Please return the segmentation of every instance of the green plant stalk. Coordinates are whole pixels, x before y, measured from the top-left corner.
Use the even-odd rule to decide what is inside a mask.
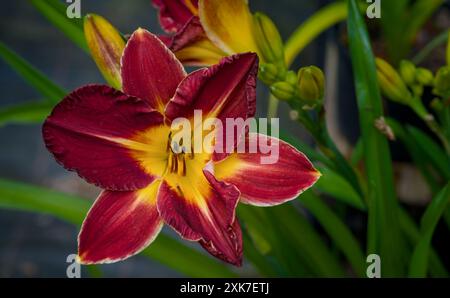
[[[0,208],[35,212],[49,214],[70,223],[80,226],[91,205],[89,200],[47,189],[18,182],[6,180],[0,178]],[[229,270],[227,266],[193,249],[187,247],[178,241],[161,233],[151,245],[140,253],[169,267],[190,277],[236,277],[235,273]]]
[[[420,98],[414,98],[409,104],[410,108],[417,114],[428,127],[429,129],[435,133],[435,134],[439,139],[443,145],[448,155],[449,154],[450,156],[450,145],[449,141],[445,135],[442,131],[439,125],[436,121],[433,115],[429,113],[425,107],[424,107]]]
[[[420,238],[415,247],[412,257],[409,270],[409,277],[426,277],[432,237],[437,224],[450,202],[450,183],[447,184],[432,201],[427,208],[421,220],[420,231]]]
[[[375,63],[366,28],[355,0],[348,0],[349,15],[348,20],[348,26],[350,45],[350,50],[354,74],[360,123],[368,184],[369,197],[368,212],[369,216],[368,225],[368,254],[376,253],[383,259],[382,276],[388,277],[404,275],[404,266],[401,257],[405,248],[398,224],[398,205],[395,192],[391,159],[387,140],[375,127],[375,120],[383,116],[381,96],[377,81]]]
[[[356,174],[352,167],[339,150],[330,136],[325,124],[324,116],[321,117],[315,122],[306,111],[302,109],[302,105],[297,97],[288,102],[292,110],[296,111],[298,116],[296,120],[307,129],[313,137],[322,153],[330,159],[335,166],[335,169],[348,180],[355,190],[362,196],[364,196]]]

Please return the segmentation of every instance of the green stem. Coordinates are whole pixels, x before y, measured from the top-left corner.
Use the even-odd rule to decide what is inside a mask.
[[[335,166],[335,169],[347,179],[358,193],[359,195],[363,196],[363,192],[356,174],[353,168],[339,150],[329,134],[325,122],[324,112],[321,117],[318,117],[318,121],[314,121],[308,113],[302,109],[299,99],[294,99],[288,102],[291,108],[298,113],[297,121],[301,124],[308,130],[315,140],[320,150],[332,161]]]
[[[275,118],[277,117],[277,113],[279,101],[276,97],[271,94],[270,95],[268,101],[268,107],[267,118],[272,119],[270,118]]]
[[[441,45],[446,43],[448,39],[449,30],[448,30],[444,32],[443,32],[436,37],[431,41],[416,55],[414,57],[412,60],[415,64],[419,64],[423,62],[425,58],[429,56],[433,50]]]
[[[312,16],[298,27],[287,41],[285,47],[285,60],[287,65],[290,65],[298,54],[313,40],[324,31],[338,23],[345,20],[347,16],[346,2],[338,1],[340,2],[335,2],[324,7],[319,10]]]
[[[411,101],[409,105],[419,117],[423,120],[430,130],[434,132],[435,134],[439,139],[443,145],[448,155],[449,153],[450,155],[450,144],[447,138],[443,132],[442,131],[439,125],[432,114],[430,114],[423,104],[420,98],[415,98]]]

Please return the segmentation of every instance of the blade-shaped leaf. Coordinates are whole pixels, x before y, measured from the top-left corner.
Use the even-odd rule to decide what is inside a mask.
[[[341,219],[317,196],[309,189],[298,198],[304,205],[315,217],[336,245],[342,252],[345,256],[358,276],[363,277],[365,276],[366,269],[366,264],[364,254],[363,254],[359,243],[352,233]]]
[[[365,210],[366,208],[364,201],[348,182],[341,176],[335,172],[326,167],[320,166],[317,167],[322,174],[321,178],[317,181],[314,187],[318,189],[319,191],[327,194],[332,196],[332,197],[360,210]]]
[[[450,180],[450,158],[436,142],[422,131],[412,126],[405,127],[415,142],[426,155],[426,157],[434,166],[446,179],[446,180]]]
[[[77,225],[81,224],[91,204],[89,200],[40,187],[30,185],[23,183],[0,179],[0,208],[15,209],[48,214],[59,218],[70,223]],[[182,243],[163,234],[160,234],[150,247],[141,252],[141,255],[147,256],[179,272],[192,277],[231,277],[236,276],[224,264],[182,244]]]
[[[375,127],[375,120],[383,116],[382,104],[376,76],[376,70],[374,58],[365,24],[361,16],[356,0],[348,0],[348,29],[350,45],[350,50],[358,104],[360,124],[363,143],[365,164],[368,182],[369,199],[368,210],[369,215],[368,230],[368,253],[374,253],[379,255],[383,261],[382,276],[401,276],[404,272],[402,253],[404,246],[397,221],[398,205],[394,189],[392,165],[387,139]]]
[[[41,123],[50,113],[53,106],[47,102],[39,101],[37,102],[28,102],[21,104],[11,106],[1,107],[0,110],[0,127],[7,124],[14,123],[18,124]]]
[[[51,102],[56,103],[65,96],[66,92],[55,84],[50,80],[46,76],[31,65],[21,57],[10,49],[4,44],[0,41],[0,57],[24,79],[28,83],[33,87]]]
[[[83,25],[82,18],[68,18],[66,12],[67,7],[59,0],[29,0],[32,5],[46,18],[56,27],[58,28],[70,39],[78,46],[86,52],[89,53],[83,30]]]
[[[415,246],[420,239],[420,232],[414,221],[411,217],[405,210],[400,207],[399,220],[402,231],[406,237],[410,245]],[[435,250],[431,246],[430,250],[429,261],[430,266],[429,267],[429,271],[432,277],[446,277],[450,276]]]
[[[427,208],[421,220],[420,231],[420,238],[414,250],[411,261],[409,271],[409,277],[425,277],[427,271],[431,242],[434,231],[440,218],[450,203],[450,183],[448,183],[431,202]]]

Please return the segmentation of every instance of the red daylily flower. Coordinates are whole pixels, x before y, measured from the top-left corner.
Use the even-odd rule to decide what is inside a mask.
[[[242,261],[242,243],[241,230],[234,211],[238,202],[261,206],[280,204],[292,199],[315,183],[320,175],[305,156],[285,142],[279,141],[279,162],[267,165],[260,164],[260,159],[265,153],[234,153],[214,157],[213,154],[174,152],[171,146],[171,122],[178,117],[192,118],[194,110],[200,110],[205,114],[220,119],[253,117],[255,112],[255,92],[258,58],[254,53],[244,53],[225,58],[218,64],[186,75],[181,64],[167,47],[154,35],[139,28],[129,39],[122,57],[121,77],[123,92],[104,85],[87,85],[72,92],[58,104],[43,125],[43,136],[47,148],[66,169],[76,171],[81,178],[104,189],[96,200],[83,223],[78,240],[78,260],[84,264],[107,263],[125,259],[141,251],[153,241],[165,222],[185,239],[198,242],[211,254],[231,264],[240,265]],[[278,140],[259,134],[248,134],[247,139]]]
[[[253,36],[253,20],[246,0],[152,0],[154,6],[159,9],[159,18],[161,26],[169,35],[159,36],[175,54],[184,65],[202,66],[215,64],[225,56],[243,52],[255,52],[259,51]]]

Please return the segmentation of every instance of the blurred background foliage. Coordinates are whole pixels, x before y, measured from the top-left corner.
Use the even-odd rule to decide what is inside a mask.
[[[269,88],[258,83],[258,117],[276,113],[280,117],[282,137],[307,154],[324,174],[316,186],[291,204],[270,208],[238,207],[238,214],[244,226],[245,263],[241,269],[232,268],[207,256],[194,244],[181,241],[167,227],[155,243],[138,256],[116,264],[83,267],[83,275],[120,277],[141,276],[224,276],[365,276],[366,256],[371,253],[381,253],[384,276],[447,276],[450,267],[449,244],[450,211],[448,206],[450,170],[449,155],[424,122],[405,106],[391,101],[383,103],[377,81],[374,56],[382,57],[396,68],[404,58],[435,72],[446,63],[446,45],[450,23],[449,2],[442,0],[408,0],[382,1],[382,20],[363,20],[364,3],[355,1],[290,1],[250,0],[251,11],[262,11],[273,19],[285,42],[286,62],[295,70],[302,66],[316,65],[324,69],[326,80],[325,100],[327,129],[334,142],[325,135],[324,146],[332,150],[315,151],[312,135],[288,118],[295,107],[269,100]],[[60,16],[62,2],[55,0],[21,0],[2,3],[0,23],[0,89],[0,208],[0,277],[65,276],[67,255],[75,252],[78,227],[99,190],[58,166],[43,145],[39,123],[66,92],[84,84],[103,81],[84,43],[82,27],[78,21],[69,22]],[[82,1],[82,13],[94,12],[105,17],[125,34],[140,26],[161,34],[156,12],[149,0],[120,1],[116,0]],[[391,141],[377,131],[374,122],[383,114],[396,139]],[[434,98],[429,86],[421,94],[427,108]]]

